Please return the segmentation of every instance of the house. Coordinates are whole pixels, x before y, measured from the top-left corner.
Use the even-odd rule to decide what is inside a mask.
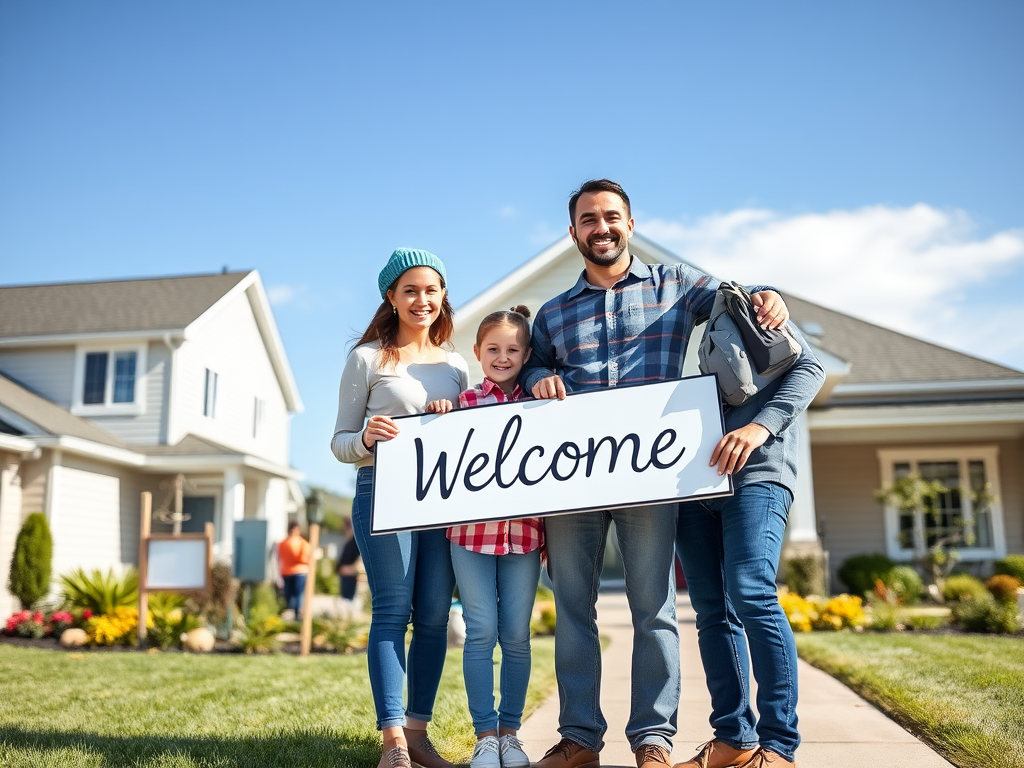
[[[202,531],[207,521],[215,523],[215,555],[231,558],[234,520],[266,518],[272,541],[285,537],[288,515],[301,509],[300,473],[289,467],[290,418],[303,406],[257,271],[165,278],[0,287],[0,579],[5,585],[16,535],[27,514],[45,512],[54,538],[53,570],[56,576],[76,567],[101,568],[138,563],[140,492],[151,491],[156,512],[172,509],[174,478],[184,474],[183,531]],[[6,590],[0,590],[0,612],[16,607]],[[153,532],[171,528],[158,513]]]
[[[1024,551],[1024,373],[892,331],[784,293],[794,320],[809,339],[826,371],[825,385],[796,427],[804,436],[801,474],[787,528],[787,556],[827,551],[834,588],[842,589],[835,572],[846,558],[858,553],[883,552],[898,561],[909,561],[960,521],[974,535],[960,548],[963,565],[985,574],[994,559]],[[478,322],[489,312],[521,303],[536,312],[544,302],[572,286],[582,270],[582,259],[570,237],[566,236],[466,303],[458,310],[454,346],[467,354],[472,382],[483,376],[471,353]],[[899,513],[874,501],[875,490],[912,471],[940,481],[952,490],[943,497],[938,517]],[[635,232],[629,250],[645,263],[680,263],[682,259]],[[696,333],[688,348],[683,374],[697,374],[696,353],[700,335]],[[978,491],[987,486],[995,499],[990,504],[978,504]]]

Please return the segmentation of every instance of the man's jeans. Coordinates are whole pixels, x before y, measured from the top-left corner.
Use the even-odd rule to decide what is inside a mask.
[[[631,704],[626,734],[633,751],[647,743],[671,748],[671,739],[675,732],[680,689],[678,624],[676,620],[673,545],[676,523],[676,504],[561,515],[546,518],[545,531],[557,613],[555,655],[560,704],[559,733],[594,751],[600,750],[607,725],[600,708],[601,651],[596,620],[596,604],[609,524],[614,520],[625,573],[626,591],[634,627]]]
[[[404,725],[406,716],[425,721],[430,720],[447,650],[447,624],[455,582],[451,562],[449,543],[443,529],[370,536],[370,519],[373,479],[372,468],[361,468],[357,474],[356,493],[352,508],[353,529],[362,555],[372,600],[372,613],[367,652],[370,682],[376,709],[378,729]],[[405,636],[410,620],[414,628],[408,654],[408,708],[402,705],[406,670]]]
[[[765,747],[792,761],[800,739],[797,729],[797,653],[791,629],[777,598],[776,577],[785,527],[792,496],[785,487],[771,483],[755,483],[737,488],[734,496],[680,504],[677,543],[697,621],[699,647],[712,703],[711,723],[716,738],[736,748]],[[749,665],[758,684],[757,707],[760,719],[756,721],[749,700]]]
[[[282,576],[283,588],[283,594],[286,604],[286,608],[292,610],[296,619],[300,618],[304,596],[305,586],[307,579],[307,574],[303,573]]]
[[[497,729],[499,725],[514,730],[520,729],[531,670],[530,622],[540,574],[540,549],[524,554],[491,555],[474,552],[452,542],[451,554],[466,622],[466,637],[463,656],[463,669],[469,707],[476,733]],[[497,642],[501,648],[500,689],[500,712],[495,712],[493,653]]]

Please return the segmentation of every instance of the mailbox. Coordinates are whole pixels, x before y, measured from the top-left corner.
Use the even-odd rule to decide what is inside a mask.
[[[268,579],[268,528],[266,520],[255,519],[234,521],[234,549],[232,573],[233,577],[243,582],[262,582]]]

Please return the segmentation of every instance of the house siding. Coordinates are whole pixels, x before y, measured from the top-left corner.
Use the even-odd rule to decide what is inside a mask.
[[[32,391],[66,409],[70,409],[72,405],[75,356],[75,348],[71,346],[61,346],[30,349],[7,349],[0,351],[0,372],[22,384]]]
[[[281,388],[247,297],[243,294],[234,297],[197,327],[194,338],[185,342],[178,351],[177,360],[180,367],[177,376],[176,421],[180,435],[190,432],[224,445],[284,465],[288,464],[290,418]],[[212,419],[203,415],[205,376],[206,368],[218,373],[216,415]],[[253,438],[254,403],[257,396],[264,401],[262,428],[258,436]]]
[[[20,455],[0,452],[0,585],[6,586],[10,575],[10,566],[14,547],[22,522],[22,483]],[[17,600],[3,588],[0,592],[0,615],[6,616],[18,609]]]

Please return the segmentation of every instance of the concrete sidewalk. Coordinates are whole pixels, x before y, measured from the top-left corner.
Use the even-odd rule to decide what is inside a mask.
[[[798,711],[803,742],[797,753],[797,764],[803,768],[906,768],[951,768],[951,764],[835,679],[801,661],[799,669],[800,697]],[[632,625],[624,593],[601,593],[598,604],[599,628],[611,641],[603,656],[602,708],[609,725],[601,766],[635,768],[635,761],[623,733],[629,712]],[[708,721],[710,703],[698,652],[694,613],[685,594],[679,596],[678,611],[681,641],[682,691],[673,763],[691,758],[699,745],[713,737]],[[536,761],[560,739],[557,729],[559,708],[557,690],[524,724],[519,734],[532,760]]]

